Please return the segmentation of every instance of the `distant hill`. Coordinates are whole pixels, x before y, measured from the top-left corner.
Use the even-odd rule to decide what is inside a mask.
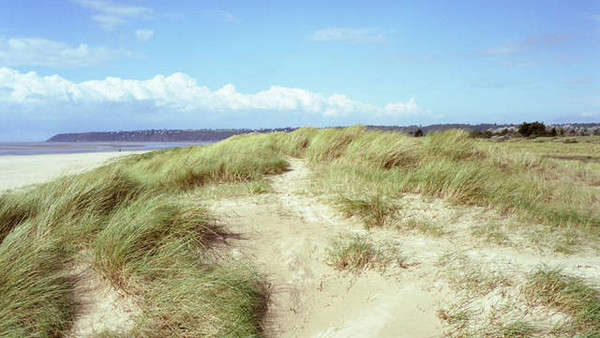
[[[131,131],[103,132],[67,133],[56,134],[45,142],[184,142],[207,141],[219,141],[235,135],[255,132],[264,133],[279,131],[289,132],[295,130],[295,128],[278,128],[276,129],[211,129],[189,130],[176,130],[158,129]]]
[[[48,139],[46,142],[185,142],[208,141],[219,141],[235,135],[250,133],[291,132],[298,128],[289,128],[259,129],[214,129],[182,130],[157,129],[130,131],[96,132],[74,133],[65,133],[57,134]],[[435,124],[437,125],[419,126],[415,125],[407,126],[367,126],[368,129],[391,131],[396,131],[411,134],[420,129],[424,133],[435,131],[440,131],[450,129],[465,129],[470,131],[481,130],[495,130],[503,128],[517,127],[517,124],[479,124],[475,125],[465,124]],[[579,128],[587,128],[596,127],[600,125],[599,123],[573,123],[568,125]]]

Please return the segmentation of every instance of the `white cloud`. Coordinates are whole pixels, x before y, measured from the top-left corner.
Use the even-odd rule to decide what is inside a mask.
[[[86,44],[80,44],[73,47],[61,42],[38,38],[14,38],[8,39],[0,38],[0,65],[7,66],[33,65],[59,67],[71,67],[86,66],[100,63],[109,59],[129,55],[130,53],[124,51],[114,50],[103,47],[92,47]]]
[[[384,36],[378,29],[372,28],[327,28],[313,31],[308,35],[308,39],[321,42],[338,41],[342,41],[354,43],[370,43],[381,42],[385,40]]]
[[[405,119],[414,120],[430,120],[435,117],[419,106],[413,97],[406,102],[391,102],[382,107],[354,100],[340,94],[328,96],[302,89],[277,86],[254,93],[240,93],[231,83],[215,91],[198,84],[195,79],[184,73],[175,73],[169,76],[158,75],[148,80],[132,80],[115,77],[76,83],[55,75],[42,77],[34,72],[22,73],[16,70],[4,67],[0,69],[0,107],[0,116],[15,113],[10,107],[16,108],[24,114],[36,114],[51,119],[86,119],[85,114],[93,115],[104,121],[129,119],[140,121],[189,121],[193,123],[201,123],[210,120],[226,124],[246,122],[255,125],[261,123],[260,117],[264,117],[263,124],[275,119],[284,123],[315,123],[310,121],[332,121],[336,123],[354,122],[373,123],[380,121],[391,123]],[[133,118],[142,114],[144,118]],[[124,112],[130,112],[131,116],[127,116]]]
[[[209,9],[211,10],[206,10],[202,11],[202,14],[206,17],[216,21],[222,22],[233,23],[240,23],[241,21],[238,17],[231,13],[224,10],[218,9]]]
[[[139,6],[125,5],[120,4],[105,0],[72,0],[81,6],[90,9],[96,13],[91,17],[94,21],[98,22],[103,29],[108,30],[113,30],[118,26],[134,19],[149,19],[153,17],[154,12],[151,8]]]
[[[141,30],[137,30],[135,31],[135,35],[140,41],[145,42],[152,38],[154,34],[154,32],[153,30],[149,30],[143,29]]]

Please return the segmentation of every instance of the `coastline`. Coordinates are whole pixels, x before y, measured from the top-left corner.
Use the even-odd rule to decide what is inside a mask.
[[[43,183],[63,175],[70,175],[75,174],[98,167],[112,159],[129,155],[142,153],[146,151],[128,151],[118,152],[112,151],[110,152],[98,152],[55,154],[27,155],[12,155],[0,156],[0,194],[4,193],[11,190],[35,184]]]

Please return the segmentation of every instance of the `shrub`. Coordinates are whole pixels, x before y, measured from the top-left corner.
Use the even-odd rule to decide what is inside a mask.
[[[546,128],[544,124],[536,121],[531,123],[523,122],[518,128],[519,133],[525,137],[547,136],[546,130]]]

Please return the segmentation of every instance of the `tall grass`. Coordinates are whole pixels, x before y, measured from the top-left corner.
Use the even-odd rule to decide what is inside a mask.
[[[147,336],[165,335],[182,336],[244,336],[261,334],[260,320],[267,294],[253,268],[218,258],[212,254],[211,244],[215,237],[226,235],[226,230],[215,225],[207,211],[200,206],[184,202],[187,192],[242,182],[249,189],[265,190],[264,176],[287,171],[286,156],[304,157],[316,173],[314,182],[321,192],[334,196],[347,214],[359,217],[370,227],[394,224],[397,217],[395,199],[408,191],[446,198],[455,203],[491,207],[552,225],[585,229],[597,239],[600,217],[598,192],[591,186],[595,176],[580,168],[571,170],[531,155],[514,154],[479,143],[460,131],[433,133],[421,138],[413,138],[402,134],[372,131],[360,126],[320,130],[306,127],[291,133],[239,135],[213,145],[171,149],[131,156],[82,174],[63,178],[23,192],[0,195],[0,323],[0,336],[52,336],[67,332],[78,306],[71,301],[72,283],[68,266],[80,250],[94,250],[98,270],[117,286],[142,300],[142,313],[132,335]],[[576,184],[566,172],[577,174]]]
[[[143,315],[138,326],[132,334],[146,336],[158,331],[162,335],[195,337],[199,336],[256,335],[260,332],[261,309],[264,305],[267,295],[258,277],[245,267],[228,263],[221,265],[205,251],[211,239],[224,233],[220,226],[215,225],[205,208],[178,203],[170,196],[159,196],[154,198],[139,200],[115,212],[104,229],[99,233],[95,247],[96,261],[104,275],[109,277],[113,284],[141,299]]]
[[[247,135],[240,135],[213,145],[201,147],[186,147],[161,151],[148,155],[144,154],[131,157],[117,164],[123,170],[147,186],[163,191],[175,192],[194,188],[200,186],[223,182],[231,182],[250,181],[258,179],[264,175],[281,173],[287,169],[287,162],[279,153],[279,146],[270,138],[276,135],[249,134]]]
[[[76,305],[73,300],[72,293],[74,281],[63,269],[63,265],[68,261],[68,256],[55,239],[49,238],[43,234],[36,234],[32,228],[33,222],[27,222],[11,232],[4,240],[0,246],[0,264],[2,268],[0,272],[0,335],[14,337],[39,336],[59,336],[66,332],[74,315]]]
[[[356,126],[348,129],[335,129],[311,131],[300,131],[302,137],[293,133],[288,137],[305,139],[298,148],[286,150],[292,154],[304,153],[309,162],[320,174],[316,176],[322,192],[352,199],[360,192],[371,191],[384,197],[394,198],[405,192],[413,192],[445,198],[457,204],[477,205],[495,208],[502,212],[515,213],[533,220],[559,226],[574,226],[593,231],[600,225],[600,211],[595,207],[600,200],[597,191],[587,186],[574,185],[570,175],[552,175],[553,170],[558,170],[536,155],[517,152],[512,154],[487,145],[483,146],[475,140],[469,138],[467,132],[458,130],[431,133],[422,138],[414,138],[396,133],[369,131],[364,127]],[[366,219],[370,218],[366,215],[377,207],[374,199],[371,207],[362,206]]]
[[[69,268],[80,250],[94,250],[96,268],[116,286],[142,300],[139,322],[130,334],[141,336],[251,336],[260,334],[262,314],[266,303],[267,291],[250,267],[222,260],[211,254],[211,241],[226,232],[212,220],[205,208],[185,201],[183,192],[226,182],[262,183],[264,175],[281,173],[287,168],[281,145],[266,135],[247,135],[209,146],[172,149],[132,156],[82,174],[62,178],[23,192],[0,196],[0,287],[0,336],[58,336],[69,331],[78,306],[73,300],[74,282],[77,277]]]

